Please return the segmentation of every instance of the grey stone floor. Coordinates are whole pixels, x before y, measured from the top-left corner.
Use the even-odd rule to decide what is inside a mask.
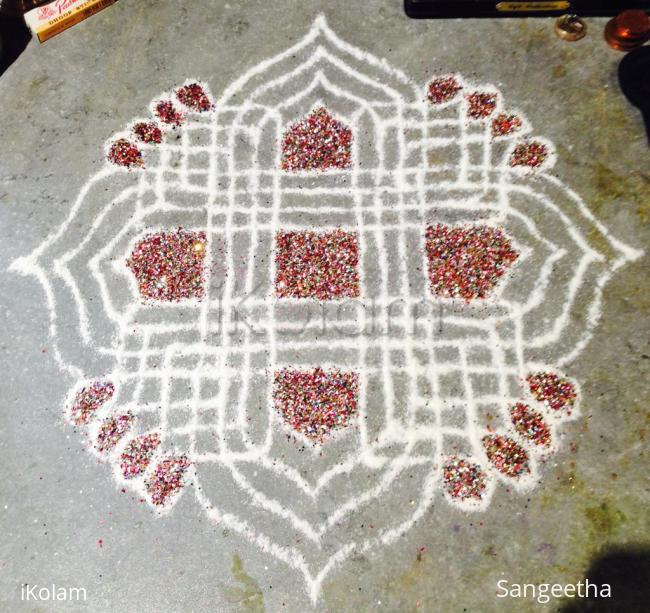
[[[399,0],[308,2],[124,0],[41,47],[34,43],[0,80],[0,297],[0,609],[4,611],[302,611],[311,608],[298,576],[278,562],[207,520],[187,497],[164,519],[154,519],[148,509],[113,487],[105,469],[92,460],[60,418],[61,402],[73,381],[60,373],[48,350],[48,322],[43,291],[32,279],[3,272],[11,260],[32,250],[64,219],[82,184],[101,165],[101,144],[133,117],[141,116],[153,96],[189,76],[203,78],[218,94],[245,69],[299,40],[321,10],[341,38],[384,58],[420,83],[436,72],[454,71],[498,85],[542,134],[556,143],[559,155],[555,173],[584,197],[590,208],[613,232],[633,246],[645,248],[650,237],[650,165],[642,122],[618,92],[615,69],[621,56],[603,44],[604,20],[588,19],[588,38],[571,45],[555,38],[552,20],[414,22],[404,18]],[[583,385],[583,417],[569,428],[574,442],[546,466],[544,483],[528,497],[500,492],[485,515],[469,515],[436,508],[395,544],[352,559],[327,578],[317,611],[495,611],[556,610],[561,604],[495,599],[496,582],[575,582],[584,577],[591,562],[613,547],[650,546],[646,437],[650,426],[649,264],[647,256],[621,269],[604,291],[604,316],[589,347],[568,370]],[[21,583],[86,587],[86,603],[20,603]]]

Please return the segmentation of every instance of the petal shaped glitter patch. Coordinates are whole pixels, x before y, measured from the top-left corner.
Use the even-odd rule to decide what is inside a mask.
[[[554,145],[534,133],[524,114],[494,86],[443,73],[418,86],[395,67],[339,39],[321,16],[303,39],[284,52],[255,66],[214,98],[207,83],[190,79],[153,98],[149,111],[106,140],[104,167],[84,185],[66,221],[33,253],[14,262],[11,270],[36,277],[45,288],[51,320],[53,355],[70,379],[71,391],[65,404],[67,421],[84,435],[89,451],[110,466],[117,486],[136,493],[157,514],[168,513],[190,491],[209,518],[295,570],[303,578],[307,597],[316,603],[324,580],[345,565],[352,552],[363,553],[393,542],[430,513],[481,512],[503,488],[523,493],[539,485],[545,457],[560,452],[565,421],[579,419],[579,386],[562,371],[577,359],[599,323],[603,287],[617,269],[641,254],[612,236],[577,195],[549,172],[557,161]],[[371,536],[343,529],[360,516],[374,519]],[[439,313],[453,309],[453,325],[440,326]],[[449,506],[433,505],[439,495]]]
[[[276,409],[291,428],[314,442],[322,443],[336,430],[347,426],[357,412],[358,382],[358,374],[351,372],[327,371],[317,368],[312,371],[302,371],[285,369],[275,373],[274,388],[274,401]]]
[[[333,117],[324,107],[319,107],[302,120],[295,123],[285,133],[282,144],[282,168],[287,171],[342,169],[349,168],[352,162],[351,155],[352,131],[341,122]]]

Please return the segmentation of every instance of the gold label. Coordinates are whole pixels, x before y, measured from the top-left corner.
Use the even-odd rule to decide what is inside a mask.
[[[116,2],[118,0],[56,0],[25,13],[25,21],[31,30],[37,37],[39,41],[43,42]]]
[[[527,2],[515,1],[508,1],[506,2],[500,2],[496,4],[496,9],[503,12],[516,11],[548,11],[565,10],[570,8],[570,1],[531,1]]]

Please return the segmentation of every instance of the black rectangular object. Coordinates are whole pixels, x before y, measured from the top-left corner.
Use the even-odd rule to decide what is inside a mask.
[[[495,0],[405,0],[405,9],[408,16],[416,19],[437,18],[482,17],[498,18],[503,17],[530,17],[551,16],[572,13],[582,16],[613,16],[627,9],[650,10],[650,0],[546,0],[523,2]]]

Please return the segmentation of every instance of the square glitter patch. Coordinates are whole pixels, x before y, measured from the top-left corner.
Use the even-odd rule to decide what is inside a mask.
[[[352,298],[360,296],[359,265],[359,253],[356,233],[346,232],[339,229],[329,233],[301,232],[281,232],[276,235],[276,251],[275,255],[276,269],[276,295],[280,298],[315,298],[319,300],[330,300],[344,298]]]
[[[135,246],[126,264],[136,278],[142,299],[174,302],[190,298],[202,298],[204,294],[204,260],[206,245],[206,232],[194,232],[179,228],[178,230],[145,235]]]
[[[496,285],[499,280],[519,257],[505,233],[499,228],[483,226],[452,227],[440,224],[426,228],[426,250],[431,288],[434,294],[441,297],[461,298],[468,302],[472,300],[486,298]]]

